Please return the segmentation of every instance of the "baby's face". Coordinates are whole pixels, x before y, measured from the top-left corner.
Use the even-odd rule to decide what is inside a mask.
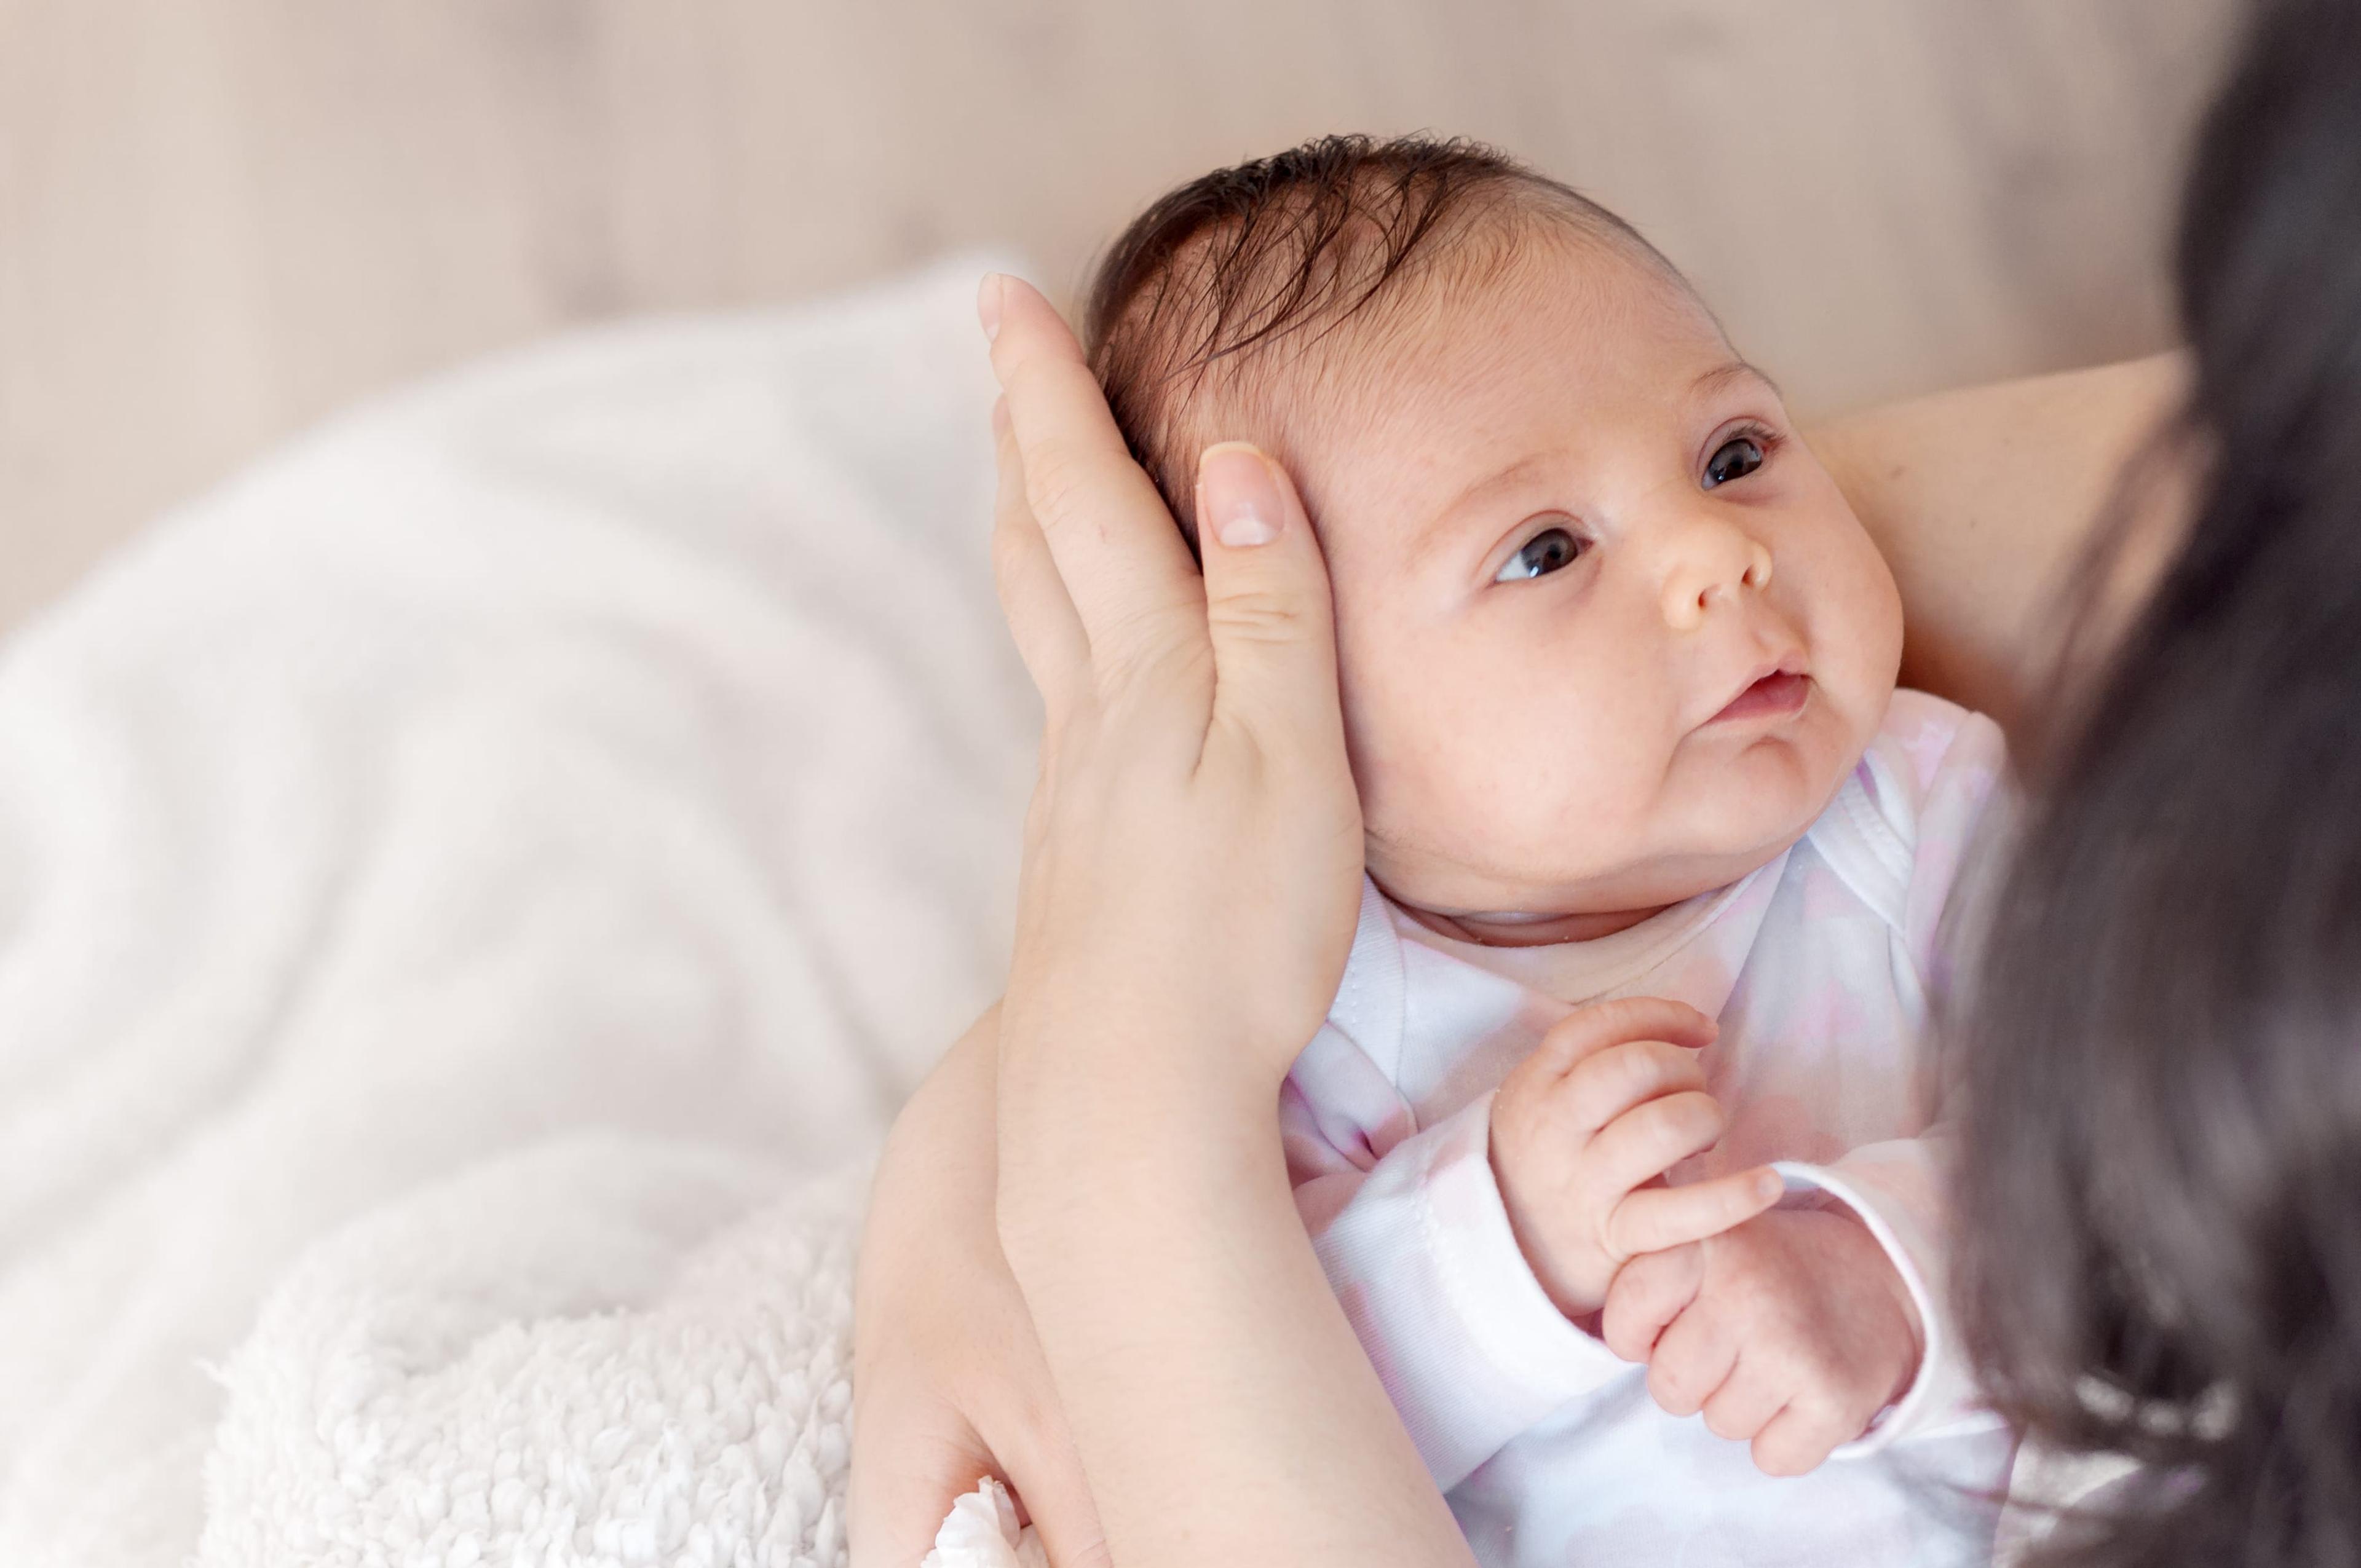
[[[1374,877],[1398,900],[1443,915],[1598,915],[1653,908],[1733,881],[1790,845],[1822,810],[1883,718],[1899,664],[1902,615],[1891,575],[1829,477],[1795,433],[1773,387],[1739,359],[1701,309],[1647,266],[1591,244],[1539,244],[1481,286],[1433,284],[1392,321],[1331,339],[1331,365],[1283,444],[1323,538],[1334,588],[1345,708]]]

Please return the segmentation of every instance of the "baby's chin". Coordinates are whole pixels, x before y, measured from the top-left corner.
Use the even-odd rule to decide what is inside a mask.
[[[1740,754],[1685,757],[1653,794],[1642,799],[1530,799],[1504,813],[1502,802],[1384,800],[1364,789],[1367,868],[1377,884],[1400,905],[1449,917],[1608,916],[1653,912],[1728,886],[1773,861],[1800,839],[1825,809],[1856,757],[1839,726],[1828,725],[1805,736],[1750,745]],[[1503,927],[1540,923],[1512,917]]]
[[[1380,889],[1398,905],[1455,921],[1543,934],[1554,923],[1580,917],[1642,916],[1729,885],[1773,859],[1787,844],[1784,842],[1747,852],[1684,854],[1640,865],[1602,868],[1547,867],[1540,874],[1510,875],[1472,867],[1380,859],[1373,850],[1368,872]]]
[[[1606,861],[1567,858],[1562,835],[1548,842],[1524,841],[1455,847],[1455,852],[1421,851],[1373,833],[1367,849],[1369,875],[1389,898],[1409,908],[1457,920],[1544,931],[1549,922],[1571,917],[1644,915],[1728,886],[1774,860],[1806,831],[1817,812],[1795,811],[1714,824],[1714,831],[1692,835],[1631,858]]]

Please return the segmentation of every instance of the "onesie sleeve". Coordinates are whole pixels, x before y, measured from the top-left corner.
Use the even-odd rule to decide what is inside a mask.
[[[1515,1437],[1558,1409],[1631,1368],[1559,1312],[1528,1266],[1513,1234],[1489,1162],[1489,1094],[1464,1110],[1395,1144],[1378,1158],[1318,1136],[1300,1095],[1282,1107],[1298,1199],[1327,1276],[1426,1465],[1441,1488],[1450,1490]]]
[[[1919,1313],[1925,1342],[1917,1375],[1900,1398],[1876,1420],[1861,1438],[1835,1451],[1839,1459],[1872,1453],[1902,1439],[1994,1420],[1984,1409],[1949,1304],[1947,1224],[1940,1132],[1858,1147],[1829,1168],[1782,1163],[1776,1166],[1793,1193],[1815,1190],[1850,1209],[1880,1244],[1904,1281]]]
[[[1895,958],[1927,1005],[1937,1005],[1953,984],[1953,959],[1960,941],[1972,939],[1975,906],[2004,855],[2015,812],[2003,738],[1992,720],[1918,693],[1897,693],[1894,711],[1876,747],[1883,788],[1880,812],[1907,838],[1911,861]],[[1814,1190],[1850,1210],[1877,1239],[1908,1288],[1921,1318],[1926,1347],[1914,1383],[1861,1440],[1838,1451],[1839,1456],[1872,1452],[1896,1441],[1971,1421],[1990,1425],[1949,1306],[1948,1191],[1951,1155],[1945,1078],[1932,1063],[1922,1063],[1919,1076],[1930,1102],[1928,1124],[1919,1135],[1856,1147],[1829,1166],[1779,1165],[1792,1193]]]

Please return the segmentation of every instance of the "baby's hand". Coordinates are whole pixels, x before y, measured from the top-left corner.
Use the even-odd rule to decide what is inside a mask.
[[[1678,1417],[1703,1411],[1708,1429],[1725,1439],[1751,1442],[1754,1464],[1767,1475],[1800,1475],[1818,1466],[1835,1448],[1856,1438],[1914,1379],[1923,1353],[1923,1330],[1910,1292],[1878,1242],[1859,1221],[1839,1211],[1771,1212],[1700,1244],[1636,1259],[1618,1275],[1606,1301],[1601,1337],[1624,1359],[1648,1362],[1650,1392],[1664,1409]]]
[[[1576,1320],[1598,1310],[1625,1260],[1715,1235],[1760,1213],[1781,1198],[1784,1185],[1763,1168],[1674,1189],[1662,1183],[1668,1168],[1714,1144],[1724,1127],[1721,1109],[1706,1092],[1697,1054],[1716,1035],[1711,1019],[1678,1002],[1641,997],[1582,1007],[1551,1030],[1536,1051],[1510,1073],[1495,1098],[1490,1119],[1490,1158],[1516,1238],[1536,1277],[1559,1310]]]

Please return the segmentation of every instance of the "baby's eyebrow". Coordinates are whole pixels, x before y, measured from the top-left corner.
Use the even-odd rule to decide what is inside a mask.
[[[1548,466],[1548,454],[1532,453],[1466,486],[1443,508],[1432,514],[1419,531],[1405,557],[1405,565],[1414,566],[1463,531],[1455,523],[1466,517],[1480,503],[1522,485]]]
[[[1776,397],[1784,397],[1774,380],[1761,368],[1741,359],[1734,359],[1704,373],[1692,384],[1692,393],[1705,397],[1720,390],[1731,382],[1750,379],[1759,382]]]
[[[1546,454],[1533,453],[1514,462],[1485,477],[1477,480],[1463,489],[1437,515],[1441,518],[1452,517],[1474,503],[1514,488],[1528,479],[1533,473],[1546,466],[1548,459]]]

